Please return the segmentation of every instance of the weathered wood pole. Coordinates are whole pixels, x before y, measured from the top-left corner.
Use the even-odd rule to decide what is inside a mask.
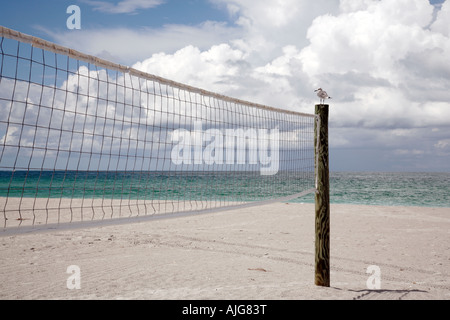
[[[315,106],[315,113],[317,117],[315,124],[315,147],[316,153],[315,174],[316,182],[315,205],[315,285],[319,286],[330,287],[330,217],[329,174],[329,161],[328,138],[328,125],[329,105],[320,104]]]

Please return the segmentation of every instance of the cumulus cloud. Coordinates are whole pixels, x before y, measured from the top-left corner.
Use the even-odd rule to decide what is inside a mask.
[[[365,10],[349,11],[349,5],[345,5],[348,1],[343,1],[343,12],[336,16],[327,15],[316,18],[308,31],[309,46],[304,49],[301,56],[304,62],[304,70],[312,77],[326,73],[336,73],[340,74],[352,71],[369,73],[376,77],[389,78],[394,84],[399,82],[401,78],[396,73],[396,63],[405,58],[408,53],[420,52],[427,48],[439,46],[444,39],[434,39],[424,27],[430,23],[432,16],[432,6],[421,0],[408,1],[404,0],[394,1],[363,1],[366,5]],[[409,10],[403,10],[406,6]]]
[[[369,0],[353,1],[341,0],[341,13],[335,16],[329,15],[317,17],[308,31],[309,45],[302,50],[299,57],[303,64],[303,70],[314,83],[326,82],[331,91],[336,91],[336,122],[341,125],[363,125],[372,127],[399,126],[450,125],[450,114],[447,107],[450,100],[450,93],[445,89],[450,83],[449,66],[445,59],[450,55],[450,39],[434,25],[440,23],[440,16],[447,13],[441,11],[433,24],[428,28],[433,18],[433,7],[427,1],[373,1]]]
[[[208,50],[203,52],[198,48],[191,45],[183,48],[172,54],[161,53],[155,54],[152,57],[141,62],[136,63],[133,67],[139,70],[148,72],[184,83],[188,83],[193,86],[208,87],[212,90],[221,91],[227,91],[229,86],[237,86],[232,81],[228,81],[229,78],[237,75],[241,68],[240,63],[244,58],[245,53],[237,49],[233,49],[227,44],[213,46]]]
[[[307,44],[306,33],[314,18],[319,15],[334,13],[338,12],[339,0],[316,0],[318,1],[293,0],[208,0],[218,5],[226,7],[233,21],[241,30],[240,36],[236,44],[241,45],[244,49],[253,52],[255,60],[259,59],[262,62],[275,58],[277,54],[281,54],[281,48],[290,45],[294,45],[302,47]]]

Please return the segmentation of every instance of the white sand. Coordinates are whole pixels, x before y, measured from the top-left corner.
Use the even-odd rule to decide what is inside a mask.
[[[0,237],[0,299],[314,299],[450,299],[450,208],[385,207],[367,206],[331,205],[331,288],[323,288],[314,286],[314,206],[310,204],[292,204],[278,203],[264,206],[180,218],[71,230],[56,230],[40,233]],[[366,284],[369,275],[365,271],[369,265],[378,265],[381,271],[381,290],[368,290]],[[81,290],[68,290],[66,269],[72,264],[80,267]]]

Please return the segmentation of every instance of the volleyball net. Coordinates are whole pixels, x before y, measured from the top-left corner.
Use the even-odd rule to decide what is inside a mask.
[[[0,210],[1,228],[48,225],[89,221],[98,221],[225,209],[277,201],[286,201],[314,192],[314,115],[282,110],[236,99],[175,82],[116,64],[2,27],[0,27]]]

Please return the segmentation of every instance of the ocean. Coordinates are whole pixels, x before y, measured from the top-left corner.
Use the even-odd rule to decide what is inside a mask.
[[[401,206],[438,207],[450,207],[450,173],[408,173],[400,172],[392,173],[370,172],[332,172],[330,175],[330,202],[337,204],[355,204],[368,205]],[[307,197],[296,199],[295,202],[301,202],[310,203],[314,201]]]
[[[0,197],[77,198],[93,198],[185,200],[260,201],[296,194],[314,187],[314,178],[312,173],[280,173],[275,176],[262,176],[257,172],[191,172],[187,173],[163,172],[128,172],[24,171],[0,171]],[[381,173],[359,172],[331,172],[330,177],[330,200],[332,204],[349,204],[399,206],[450,207],[450,173]],[[291,201],[299,203],[314,203],[314,195],[310,194]]]
[[[259,171],[247,172],[208,172],[128,171],[89,171],[0,171],[0,197],[50,198],[107,199],[171,200],[180,201],[188,200],[209,201],[226,201],[239,202],[256,201],[276,199],[299,193],[314,187],[314,178],[312,172],[281,172],[273,176],[261,176]]]

